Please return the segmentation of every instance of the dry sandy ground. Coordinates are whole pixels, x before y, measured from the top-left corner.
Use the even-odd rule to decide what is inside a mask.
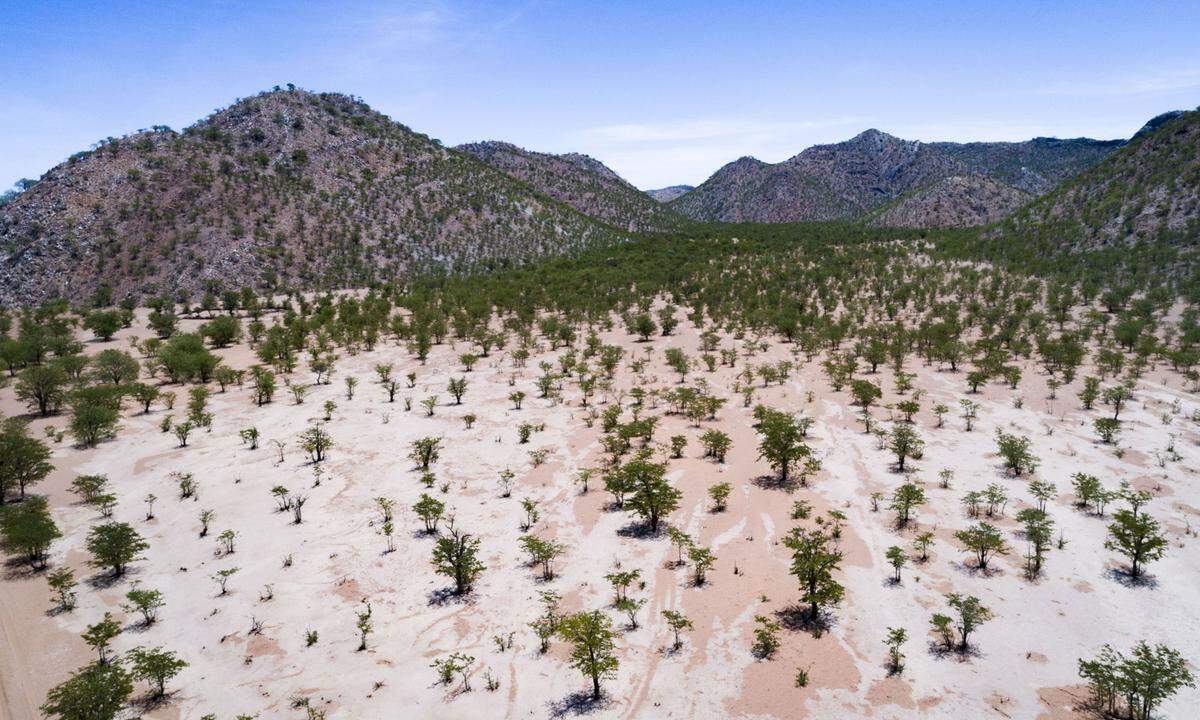
[[[258,409],[244,388],[213,395],[214,430],[195,433],[186,449],[157,428],[165,410],[125,415],[118,438],[90,451],[55,445],[56,474],[41,486],[65,535],[54,547],[52,564],[73,566],[85,582],[75,612],[52,616],[44,578],[13,571],[0,585],[1,715],[18,720],[35,717],[46,690],[90,658],[77,634],[108,610],[128,623],[115,646],[164,645],[179,652],[191,665],[175,682],[170,704],[145,711],[145,717],[304,717],[292,699],[305,696],[331,718],[532,718],[574,713],[570,699],[587,688],[559,641],[543,656],[527,623],[539,613],[538,591],[556,589],[568,610],[609,607],[613,594],[603,576],[617,567],[642,571],[640,627],[619,635],[619,677],[606,683],[608,700],[588,716],[622,718],[1073,717],[1084,696],[1075,663],[1107,641],[1122,650],[1140,639],[1169,644],[1200,661],[1200,638],[1192,625],[1200,600],[1200,557],[1191,529],[1200,525],[1196,426],[1188,419],[1198,403],[1173,373],[1151,372],[1124,413],[1123,459],[1098,443],[1071,386],[1049,402],[1043,376],[1030,364],[1018,391],[993,383],[973,397],[983,404],[974,432],[965,432],[956,407],[966,388],[963,374],[910,365],[925,396],[916,424],[928,446],[908,477],[925,485],[929,499],[912,527],[898,534],[885,507],[872,513],[868,496],[900,485],[889,454],[862,430],[847,392],[832,393],[817,361],[805,365],[783,384],[759,389],[754,401],[813,417],[812,444],[825,466],[809,487],[789,492],[764,485],[750,414],[732,390],[735,375],[750,364],[791,358],[792,347],[779,343],[731,368],[693,374],[729,401],[715,421],[696,428],[680,417],[664,416],[656,440],[682,432],[692,439],[684,459],[671,461],[670,477],[685,497],[669,519],[719,556],[706,586],[694,587],[667,539],[631,535],[632,515],[612,511],[598,481],[586,495],[575,484],[576,470],[600,463],[599,424],[587,429],[577,387],[567,384],[562,405],[536,399],[537,362],[557,356],[547,350],[518,370],[502,355],[480,361],[461,407],[451,405],[446,380],[463,375],[455,358],[468,347],[438,346],[424,367],[389,341],[370,353],[341,357],[333,384],[316,387],[296,406],[282,387],[274,403]],[[847,594],[822,638],[786,627],[775,659],[756,661],[750,650],[755,614],[786,618],[798,595],[782,538],[792,526],[792,502],[846,513],[841,573]],[[1157,495],[1147,509],[1170,530],[1171,552],[1151,568],[1153,584],[1134,588],[1122,583],[1115,554],[1103,549],[1106,521],[1074,508],[1069,477],[1090,471],[1114,489],[1122,478]],[[458,527],[480,536],[486,569],[468,600],[438,600],[448,581],[429,566],[433,543],[410,508],[424,490],[407,456],[412,439],[441,434],[448,445],[435,469]],[[1068,544],[1049,553],[1044,577],[1031,583],[1022,574],[1024,547],[1013,515],[1031,501],[1024,480],[1007,477],[994,451],[997,428],[1030,436],[1042,463],[1035,476],[1058,484],[1059,496],[1048,506]],[[110,585],[84,564],[83,539],[98,515],[65,491],[76,473],[106,473],[121,497],[114,518],[132,523],[152,546],[123,581]],[[970,524],[959,502],[964,492],[1000,481],[1014,498],[1000,524],[1014,548],[986,575],[975,571],[951,534]],[[950,590],[979,596],[997,616],[976,635],[977,653],[969,657],[932,653],[928,620]],[[604,338],[628,349],[618,386],[673,386],[678,376],[662,364],[662,349],[676,345],[696,354],[698,334],[685,323],[676,335],[639,345],[618,331]],[[518,546],[521,497],[538,499],[543,516],[533,530],[569,547],[554,580],[542,583]],[[336,441],[319,486],[295,439],[329,398],[339,405],[327,428]],[[883,552],[928,529],[937,536],[928,561],[906,567],[902,583],[893,586]],[[164,591],[167,603],[157,624],[145,629],[119,607],[133,582]],[[456,650],[477,657],[470,692],[438,684],[429,663]],[[415,370],[418,384],[389,404],[371,369],[378,362],[393,362],[398,377]],[[729,432],[735,443],[724,466],[702,459],[697,437],[710,426]],[[883,641],[888,627],[908,628],[906,670],[889,678]],[[270,489],[278,484],[309,495],[302,525],[276,510]],[[387,553],[374,497],[397,501],[396,551]],[[372,604],[375,631],[366,652],[356,652],[355,614],[364,599]],[[696,625],[674,652],[661,609],[684,611]],[[1200,695],[1185,691],[1161,710],[1167,717],[1195,717]],[[711,513],[705,490],[720,480],[734,485],[727,512]],[[191,472],[200,485],[198,500],[179,500],[171,475]],[[1164,450],[1172,433],[1182,459],[1160,467],[1153,452]],[[259,450],[249,451],[237,432],[254,424],[264,435]],[[227,528],[238,533],[235,553],[223,556],[214,537]],[[501,498],[497,478],[506,467],[518,473],[512,497]],[[218,596],[213,572],[237,567],[226,596]],[[545,423],[527,446],[517,444],[517,424]],[[250,351],[243,346],[222,352],[236,368],[250,365]],[[897,399],[890,371],[874,376],[889,404]],[[217,513],[209,538],[198,538],[200,509]],[[641,379],[627,369],[648,347],[652,361]],[[930,410],[938,401],[955,408],[940,430]],[[522,410],[512,410],[510,381],[529,394]],[[442,400],[431,418],[416,403],[432,393]],[[110,344],[89,343],[89,352],[127,345],[128,330]],[[547,463],[532,468],[528,450],[548,448]],[[10,388],[0,391],[5,414],[18,412]],[[360,380],[354,400],[344,398],[344,377]],[[156,493],[155,519],[146,521],[146,494]],[[492,637],[511,634],[512,649],[498,651]],[[950,490],[937,485],[943,468],[955,471]],[[495,693],[484,690],[485,669],[501,682]],[[799,667],[811,672],[807,688],[793,684]],[[172,388],[181,396],[173,414],[182,417],[186,388]],[[463,430],[466,412],[479,416],[473,430]],[[288,442],[282,464],[271,440]],[[304,634],[311,628],[321,639],[307,648]]]

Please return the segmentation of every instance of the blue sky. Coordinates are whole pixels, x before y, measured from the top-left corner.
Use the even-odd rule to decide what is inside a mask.
[[[450,144],[500,138],[538,151],[586,151],[641,187],[700,182],[722,164],[745,154],[777,162],[814,143],[838,141],[872,126],[906,138],[929,140],[1016,140],[1038,135],[1126,137],[1159,111],[1200,105],[1200,2],[875,2],[835,8],[831,2],[471,2],[439,1],[371,2],[172,2],[0,0],[0,190],[21,177],[33,177],[99,139],[158,124],[181,128],[240,97],[283,83],[354,94],[401,122]]]

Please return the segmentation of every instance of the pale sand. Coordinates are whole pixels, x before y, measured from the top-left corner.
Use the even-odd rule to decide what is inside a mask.
[[[463,375],[455,358],[467,347],[437,346],[424,367],[389,340],[370,353],[341,357],[332,385],[315,387],[298,407],[282,386],[273,404],[257,409],[244,388],[213,395],[214,430],[194,433],[186,450],[157,428],[165,411],[126,415],[118,438],[90,451],[55,445],[56,474],[35,491],[47,494],[66,537],[54,547],[52,565],[68,564],[90,579],[81,543],[97,514],[64,491],[76,472],[106,473],[122,499],[115,514],[147,536],[152,548],[121,583],[96,590],[83,585],[75,612],[50,618],[44,579],[23,577],[0,582],[1,688],[8,718],[33,718],[46,690],[90,658],[77,634],[109,609],[130,624],[115,646],[166,645],[192,664],[175,682],[172,703],[146,717],[302,717],[290,698],[306,695],[331,718],[418,717],[546,717],[587,686],[558,642],[542,657],[527,623],[538,614],[538,590],[557,589],[567,610],[609,606],[612,591],[602,577],[618,565],[642,570],[641,628],[620,634],[620,675],[605,684],[609,700],[590,717],[982,717],[997,709],[1009,717],[1068,717],[1081,697],[1075,662],[1107,641],[1122,649],[1141,639],[1169,643],[1194,660],[1200,657],[1200,636],[1190,630],[1200,588],[1195,540],[1181,533],[1200,524],[1196,428],[1188,419],[1197,402],[1173,373],[1151,372],[1124,414],[1123,460],[1097,442],[1071,387],[1048,409],[1044,377],[1030,364],[1017,391],[992,383],[973,398],[983,404],[974,433],[964,433],[956,402],[966,394],[965,375],[909,364],[926,396],[916,422],[927,448],[909,477],[926,485],[929,503],[918,510],[916,526],[897,534],[885,506],[872,513],[867,496],[900,485],[889,455],[864,433],[847,392],[831,393],[817,359],[781,385],[758,389],[754,402],[804,413],[815,420],[810,440],[825,467],[808,488],[789,493],[753,482],[770,471],[760,460],[748,410],[731,388],[743,366],[788,358],[793,347],[772,341],[769,351],[713,373],[694,371],[729,401],[715,420],[695,429],[686,419],[664,415],[655,436],[659,443],[680,432],[692,439],[684,459],[671,461],[671,477],[685,495],[671,519],[719,557],[705,587],[693,587],[668,540],[619,535],[633,516],[611,511],[599,479],[580,496],[574,471],[600,462],[599,427],[586,428],[577,388],[568,383],[560,406],[536,398],[537,363],[557,356],[546,350],[518,371],[500,354],[478,362],[462,407],[448,405],[447,379]],[[794,605],[798,594],[780,538],[793,526],[791,503],[803,497],[818,513],[837,508],[849,516],[841,542],[846,596],[824,637],[786,628],[774,660],[757,661],[750,652],[755,614],[772,615]],[[1113,487],[1123,478],[1161,491],[1147,509],[1172,532],[1171,552],[1151,568],[1157,588],[1126,588],[1109,575],[1117,557],[1102,547],[1106,522],[1073,508],[1069,476],[1084,469]],[[413,438],[442,434],[448,443],[436,468],[459,527],[481,536],[486,570],[468,600],[430,604],[448,582],[428,565],[432,543],[409,508],[424,490],[406,457]],[[1023,547],[1013,515],[1028,498],[1024,480],[1006,477],[995,454],[995,429],[1030,435],[1042,464],[1035,476],[1057,483],[1060,496],[1048,508],[1070,544],[1049,554],[1044,577],[1034,584],[1022,578]],[[986,578],[968,566],[951,533],[970,524],[959,503],[964,491],[1004,483],[1013,499],[999,524],[1014,546]],[[998,616],[974,636],[978,654],[966,660],[929,652],[928,620],[950,590],[978,595]],[[619,330],[604,336],[628,349],[617,386],[674,385],[678,376],[662,363],[662,349],[678,345],[697,355],[698,335],[685,321],[675,336],[636,344]],[[555,580],[543,584],[518,547],[520,499],[539,499],[543,516],[533,531],[568,545]],[[336,439],[319,488],[294,439],[328,398],[339,404],[328,429]],[[891,586],[883,551],[893,543],[906,547],[921,529],[937,534],[929,562],[908,565],[901,585]],[[119,606],[133,581],[164,591],[168,603],[157,624],[141,629]],[[455,650],[477,657],[471,693],[437,684],[430,662]],[[419,374],[417,385],[389,404],[371,369],[383,360]],[[904,675],[888,677],[883,639],[889,625],[909,629]],[[710,426],[729,432],[735,442],[724,466],[702,459],[697,437]],[[278,484],[309,493],[302,526],[275,510],[270,488]],[[669,653],[670,634],[658,611],[679,608],[696,623],[680,651]],[[384,553],[376,496],[397,500],[396,552]],[[375,630],[367,652],[356,652],[355,613],[364,597],[372,603]],[[199,501],[179,501],[169,473],[190,471],[200,484]],[[734,485],[727,512],[711,514],[706,488],[724,479]],[[1162,708],[1163,715],[1185,717],[1200,701],[1186,691]],[[1153,451],[1164,448],[1170,431],[1184,460],[1157,467]],[[654,351],[645,379],[634,378],[626,365],[647,346]],[[214,536],[230,527],[239,533],[235,554],[221,557]],[[518,472],[512,498],[501,498],[496,478],[506,466]],[[263,434],[260,450],[248,451],[236,433],[253,423]],[[212,572],[237,566],[228,595],[218,598]],[[546,423],[527,446],[516,444],[517,423]],[[529,395],[521,411],[510,409],[508,377]],[[197,538],[201,508],[217,511],[209,538]],[[890,371],[867,377],[884,387],[886,403],[897,399]],[[236,368],[253,362],[247,347],[221,351]],[[552,450],[546,465],[531,469],[527,450],[544,447]],[[934,429],[934,402],[952,406],[945,429]],[[416,403],[432,393],[442,401],[431,419]],[[342,381],[349,374],[360,379],[355,400],[345,400]],[[491,637],[515,632],[514,648],[498,653]],[[1159,419],[1175,398],[1183,408],[1170,427]],[[955,469],[952,489],[938,488],[937,471]],[[18,412],[10,387],[0,392],[5,414]],[[155,520],[147,522],[142,497],[156,493]],[[800,667],[810,670],[809,687],[796,689],[792,680]],[[110,344],[88,343],[88,351],[126,346],[127,331]],[[484,690],[484,668],[502,682],[497,693]],[[281,466],[271,439],[290,441]],[[186,388],[177,388],[176,418],[185,413]],[[305,648],[305,630],[318,630],[320,642]],[[248,635],[253,617],[265,623],[262,635]],[[464,431],[461,416],[476,413],[475,429]],[[268,583],[275,599],[258,600]],[[625,617],[609,610],[618,628]]]

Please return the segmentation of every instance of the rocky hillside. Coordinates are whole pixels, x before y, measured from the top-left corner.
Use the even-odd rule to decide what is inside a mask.
[[[644,192],[658,202],[666,203],[679,197],[694,189],[694,186],[688,185],[675,185],[666,187],[648,190]]]
[[[985,225],[998,221],[1030,201],[1033,196],[1027,192],[980,175],[947,177],[884,206],[872,213],[867,219],[870,225],[889,227],[967,227]]]
[[[961,223],[1000,217],[1016,208],[1013,202],[1023,194],[1039,194],[1092,165],[1120,147],[1122,141],[1064,140],[1040,138],[1020,143],[924,143],[900,139],[877,130],[869,130],[845,142],[811,147],[782,163],[770,164],[746,157],[725,166],[697,188],[669,203],[683,214],[701,221],[778,222],[882,217],[874,212],[906,197],[905,209],[888,215],[916,224]],[[966,208],[949,208],[945,204],[960,199],[971,204]],[[926,221],[918,215],[922,206],[937,212]],[[961,178],[977,178],[966,184]],[[961,180],[942,184],[953,177]]]
[[[342,286],[389,278],[401,270],[437,266],[453,270],[494,265],[621,239],[622,234],[472,157],[450,149],[387,118],[353,97],[288,90],[275,90],[240,101],[180,133],[162,127],[105,142],[60,164],[0,209],[0,304],[25,303],[59,295],[83,301],[105,286],[118,296],[186,292],[193,296],[213,287]]]
[[[1200,110],[1159,116],[1125,146],[1101,162],[1011,216],[995,230],[995,235],[1020,237],[1039,245],[1084,249],[1132,243],[1140,240],[1157,241],[1196,247],[1200,238]]]
[[[693,219],[705,222],[756,222],[777,223],[801,220],[825,220],[848,217],[858,212],[857,208],[848,205],[823,179],[806,173],[787,163],[772,165],[750,157],[743,157],[720,168],[714,175],[690,192],[670,202],[668,206]]]
[[[575,153],[557,155],[528,151],[508,143],[491,141],[457,146],[456,150],[469,154],[539,191],[575,209],[581,213],[630,232],[675,230],[686,222],[683,217],[668,209],[627,182],[602,163],[586,155]]]
[[[1119,149],[1126,141],[1118,140],[1101,141],[1086,138],[1064,139],[1038,137],[1022,142],[931,143],[931,146],[953,158],[973,172],[1034,195],[1044,194],[1065,180],[1077,175]]]

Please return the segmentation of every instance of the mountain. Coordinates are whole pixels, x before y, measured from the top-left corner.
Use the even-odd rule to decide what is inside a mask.
[[[884,227],[970,227],[990,224],[1003,218],[1030,201],[1033,197],[1030,193],[981,175],[949,176],[877,209],[866,218],[869,224]]]
[[[694,189],[694,186],[688,185],[674,185],[662,188],[648,190],[644,192],[658,202],[665,203],[675,199]]]
[[[575,153],[558,155],[528,151],[506,142],[490,141],[456,146],[456,150],[469,154],[544,194],[575,209],[581,213],[630,232],[667,231],[679,228],[687,221],[631,185],[602,163],[586,155]]]
[[[278,89],[239,101],[179,133],[163,127],[101,142],[95,149],[76,154],[0,208],[0,304],[28,303],[59,295],[81,301],[104,287],[119,297],[185,291],[193,296],[213,287],[341,286],[391,278],[399,271],[435,267],[455,270],[508,263],[622,239],[622,233],[466,154],[445,147],[345,95]]]
[[[743,157],[722,167],[707,180],[690,192],[668,203],[669,207],[692,219],[704,222],[755,222],[778,223],[800,220],[825,220],[851,216],[856,210],[844,203],[829,185],[817,177],[806,174],[785,162],[772,165],[751,157]]]
[[[1014,209],[1017,198],[1041,193],[1101,160],[1121,146],[1123,141],[1067,140],[1039,138],[1019,143],[926,143],[904,140],[872,128],[843,143],[814,146],[783,162],[772,164],[745,157],[723,167],[694,190],[668,203],[672,207],[697,221],[780,222],[884,217],[872,212],[905,198],[905,208],[886,215],[908,223],[927,224],[917,213],[923,206],[937,213],[928,223],[972,223],[983,218],[996,218]],[[945,204],[957,199],[970,204],[955,210]],[[976,178],[969,181],[944,182],[951,178]],[[1002,191],[997,183],[1017,192]]]
[[[1125,144],[1123,140],[1102,141],[1086,138],[1064,139],[1040,137],[1021,142],[931,143],[931,146],[945,153],[973,171],[1023,191],[1037,195],[1045,193],[1063,181],[1080,173],[1109,155]]]
[[[1185,111],[1179,110],[1174,110],[1163,113],[1153,118],[1143,125],[1133,137],[1136,138],[1150,133],[1162,126],[1164,124],[1176,118],[1185,113]]]
[[[1168,114],[1154,119],[1124,147],[1009,217],[995,229],[993,236],[1018,238],[1048,249],[1091,249],[1107,246],[1119,246],[1143,240],[1160,241],[1196,248],[1200,234],[1200,110]]]

